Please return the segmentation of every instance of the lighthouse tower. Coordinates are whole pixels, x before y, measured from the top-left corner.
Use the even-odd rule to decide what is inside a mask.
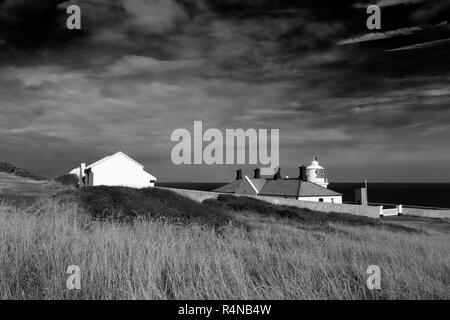
[[[325,178],[325,171],[323,167],[319,165],[318,158],[316,157],[311,163],[311,165],[306,168],[306,171],[307,181],[317,184],[325,188],[329,187],[328,186],[328,179]]]

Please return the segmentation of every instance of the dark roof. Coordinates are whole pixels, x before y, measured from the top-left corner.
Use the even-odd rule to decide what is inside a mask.
[[[299,197],[320,196],[342,196],[342,194],[333,190],[326,188],[314,183],[305,181],[301,181],[301,183],[299,193]]]
[[[263,187],[265,185],[266,181],[265,179],[260,179],[262,178],[258,179],[251,178],[249,179],[258,191],[259,193],[260,191]]]
[[[262,195],[270,195],[281,196],[296,197],[298,196],[299,184],[300,180],[289,180],[279,179],[277,180],[267,180],[265,184],[261,190],[259,194]]]
[[[291,197],[309,197],[332,196],[342,196],[342,194],[332,190],[323,187],[312,182],[302,181],[298,179],[280,179],[276,180],[264,179],[250,179],[255,186],[259,191],[259,195]],[[236,193],[240,184],[245,180],[236,180],[228,184],[214,190],[215,192],[230,193]]]
[[[240,184],[243,180],[235,180],[235,181],[213,190],[214,192],[229,193],[234,193],[237,191]]]

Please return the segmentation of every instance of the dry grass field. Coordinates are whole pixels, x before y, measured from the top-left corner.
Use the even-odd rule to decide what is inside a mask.
[[[89,188],[83,191],[68,191],[53,197],[45,197],[33,204],[18,207],[4,201],[0,206],[0,299],[450,299],[450,235],[388,224],[367,218],[322,214],[293,208],[268,206],[256,200],[228,197],[200,204],[173,194],[169,191],[153,190],[136,191],[123,188]],[[66,289],[67,268],[70,264],[81,267],[81,290]],[[381,290],[369,290],[366,286],[368,265],[378,265],[381,269]]]
[[[22,177],[11,174],[0,172],[0,200],[6,200],[10,203],[12,202],[16,204],[25,203],[29,203],[40,197],[53,194],[66,188],[55,182],[50,180],[46,181],[40,181],[30,178]]]

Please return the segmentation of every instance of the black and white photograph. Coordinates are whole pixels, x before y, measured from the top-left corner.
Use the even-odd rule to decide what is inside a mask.
[[[225,318],[278,318],[284,307],[301,308],[302,301],[359,300],[450,300],[450,0],[0,0],[0,300],[141,300],[167,310],[166,314],[184,319]]]

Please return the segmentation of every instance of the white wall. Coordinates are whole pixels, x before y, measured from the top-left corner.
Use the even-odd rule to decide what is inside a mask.
[[[153,187],[155,183],[150,182],[151,176],[143,170],[143,168],[126,157],[121,155],[117,155],[94,167],[91,170],[93,174],[93,186],[105,185],[110,186],[124,186],[138,188]]]
[[[307,181],[317,184],[325,188],[329,187],[328,186],[328,183],[325,177],[317,177],[317,175],[316,171],[319,170],[324,171],[324,169],[306,169]]]
[[[342,196],[324,196],[322,197],[298,197],[298,200],[305,201],[321,202],[320,201],[320,199],[323,199],[323,202],[327,203],[331,203],[342,204]]]
[[[411,216],[424,217],[433,218],[450,219],[450,210],[439,210],[425,209],[407,208],[403,207],[403,215],[407,216]]]

